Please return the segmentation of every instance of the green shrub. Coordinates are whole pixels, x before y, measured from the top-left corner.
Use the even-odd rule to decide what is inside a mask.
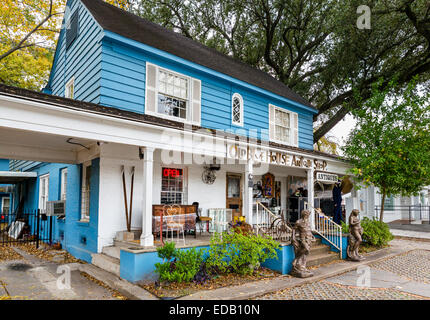
[[[212,272],[219,273],[229,273],[250,274],[266,260],[272,258],[277,258],[277,253],[276,251],[279,247],[279,243],[270,238],[248,234],[232,232],[219,234],[217,233],[212,237],[209,252],[209,256],[206,261],[206,265]]]
[[[371,219],[364,217],[361,222],[361,225],[363,229],[363,240],[371,245],[379,247],[387,246],[389,242],[394,238],[389,229],[387,224],[376,219]]]
[[[361,221],[361,225],[363,229],[363,233],[362,238],[364,243],[372,246],[381,247],[387,246],[389,242],[394,238],[389,229],[388,225],[374,218],[370,220],[368,217],[364,217]],[[349,232],[349,226],[342,222],[342,232],[347,233]]]
[[[197,250],[194,248],[186,250],[179,250],[175,248],[175,242],[168,242],[162,247],[157,248],[158,256],[163,259],[163,263],[155,263],[155,271],[159,276],[159,281],[178,282],[188,282],[192,281],[200,269],[203,259],[203,252],[201,249]]]

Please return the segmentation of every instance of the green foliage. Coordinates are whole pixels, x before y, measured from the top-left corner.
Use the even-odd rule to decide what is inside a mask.
[[[363,234],[362,236],[363,242],[372,246],[381,247],[387,246],[390,241],[394,238],[389,229],[387,224],[378,220],[374,218],[370,220],[368,217],[364,217],[361,221],[361,225],[363,229]],[[349,232],[349,227],[346,223],[342,222],[342,232],[347,233]]]
[[[354,166],[351,171],[364,186],[373,185],[379,188],[383,196],[409,196],[415,194],[425,186],[430,184],[430,95],[419,93],[413,80],[409,85],[407,89],[402,92],[395,90],[395,81],[391,81],[390,85],[384,89],[380,84],[373,86],[372,97],[364,101],[357,95],[357,99],[362,106],[362,108],[353,112],[357,120],[357,126],[351,133],[343,149],[346,159]],[[383,209],[379,220],[383,219]],[[381,206],[385,205],[382,201]]]
[[[343,221],[341,221],[342,233],[345,234],[349,233],[349,226]]]
[[[203,259],[203,251],[200,249],[193,248],[185,250],[179,250],[175,248],[175,242],[167,242],[163,247],[157,248],[158,256],[163,259],[163,263],[156,263],[155,268],[156,272],[159,276],[160,281],[177,282],[188,282],[192,281],[200,269]]]
[[[351,0],[347,1],[319,0],[306,1],[302,0],[207,0],[203,1],[199,0],[131,0],[134,5],[130,7],[133,12],[242,61],[272,75],[311,102],[319,111],[318,120],[323,123],[316,131],[315,136],[317,141],[339,122],[348,111],[345,105],[353,96],[353,88],[358,88],[361,95],[366,96],[373,82],[380,77],[391,78],[396,71],[400,76],[399,86],[404,87],[413,76],[420,75],[419,81],[424,84],[430,77],[430,58],[428,54],[430,25],[428,21],[428,0],[406,1],[402,0],[374,1]],[[370,31],[357,28],[357,8],[363,4],[369,5],[372,11]],[[353,108],[361,108],[358,104]]]
[[[364,217],[361,222],[361,225],[363,229],[363,241],[369,244],[374,246],[381,247],[387,246],[389,242],[394,238],[390,231],[388,226],[386,223],[379,221],[375,219],[371,219]]]
[[[212,237],[209,252],[209,256],[206,262],[208,268],[214,272],[219,273],[229,273],[250,274],[266,260],[272,258],[277,258],[277,253],[276,251],[279,247],[279,243],[270,238],[248,234],[232,232],[219,234],[217,233]]]

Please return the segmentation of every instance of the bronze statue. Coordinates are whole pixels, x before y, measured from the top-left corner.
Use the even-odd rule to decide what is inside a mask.
[[[295,254],[295,258],[292,264],[293,264],[292,271],[289,273],[293,276],[301,278],[305,278],[313,276],[313,273],[306,269],[306,258],[310,252],[311,246],[311,242],[315,241],[315,238],[312,233],[309,221],[310,212],[307,210],[303,210],[301,213],[301,219],[298,220],[293,228],[292,237],[292,243],[294,248]]]
[[[358,252],[360,244],[361,244],[362,240],[363,229],[361,226],[359,218],[358,219],[359,211],[355,208],[351,213],[349,219],[349,229],[350,235],[348,236],[348,240],[347,255],[349,260],[354,261],[360,261],[364,259]]]

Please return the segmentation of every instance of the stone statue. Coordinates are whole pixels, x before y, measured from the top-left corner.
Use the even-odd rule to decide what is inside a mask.
[[[309,221],[310,212],[307,210],[303,210],[301,213],[301,219],[298,220],[293,228],[292,237],[292,243],[294,248],[295,254],[295,258],[293,264],[292,271],[289,273],[293,276],[301,278],[305,278],[313,276],[313,273],[306,269],[306,261],[307,257],[310,252],[311,242],[315,241],[315,238],[312,233]]]
[[[350,234],[348,238],[348,242],[347,253],[348,259],[352,261],[360,261],[364,259],[358,252],[362,239],[363,230],[361,226],[360,221],[358,217],[359,211],[355,208],[351,213],[349,219],[349,230]]]

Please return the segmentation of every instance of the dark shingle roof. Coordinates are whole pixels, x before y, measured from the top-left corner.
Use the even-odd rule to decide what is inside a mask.
[[[284,84],[266,73],[251,67],[243,62],[239,61],[175,32],[111,5],[101,0],[81,0],[102,28],[125,37],[164,51],[243,81],[264,89],[301,104],[315,109],[311,104]]]

